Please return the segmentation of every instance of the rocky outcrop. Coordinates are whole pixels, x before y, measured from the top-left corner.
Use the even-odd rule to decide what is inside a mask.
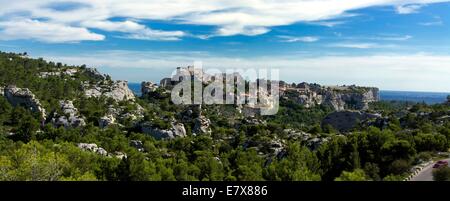
[[[117,158],[121,160],[126,159],[127,159],[127,154],[126,154],[122,152],[116,151],[113,155]]]
[[[269,148],[271,152],[274,156],[280,156],[281,153],[286,149],[284,143],[279,139],[273,139],[269,144]]]
[[[100,118],[98,123],[100,128],[104,128],[108,126],[116,123],[116,119],[113,115],[109,114]]]
[[[337,111],[339,112],[334,112],[326,116],[322,121],[322,127],[326,127],[328,125],[332,126],[335,129],[341,132],[346,132],[350,131],[355,128],[361,123],[365,122],[371,119],[375,119],[381,117],[381,115],[368,113],[359,111]]]
[[[63,100],[59,102],[61,111],[63,113],[60,115],[55,112],[53,115],[52,121],[53,125],[58,126],[56,127],[62,126],[66,128],[73,127],[73,128],[83,126],[87,125],[86,124],[84,118],[80,115],[79,114],[78,109],[74,106],[72,101],[67,100],[65,101]]]
[[[141,130],[143,133],[148,134],[152,136],[156,139],[172,139],[180,137],[186,137],[186,130],[183,124],[179,123],[173,122],[170,123],[170,128],[168,129],[163,129],[155,127],[155,126],[148,122],[147,122],[140,124]]]
[[[315,138],[311,138],[306,141],[306,145],[309,149],[313,150],[317,150],[322,144],[326,143],[329,139],[330,138],[325,138],[313,137]]]
[[[92,144],[86,143],[80,143],[77,145],[81,150],[86,151],[90,151],[90,152],[98,154],[104,156],[108,156],[108,152],[104,149],[100,147],[96,146],[98,145],[93,143]]]
[[[319,105],[325,105],[329,106],[335,110],[340,111],[348,109],[363,110],[367,110],[369,107],[369,103],[379,101],[379,92],[378,88],[369,87],[347,86],[342,86],[326,87],[315,84],[301,83],[297,85],[288,85],[286,84],[280,87],[282,96],[283,98],[292,100],[302,105],[307,108],[313,107]]]
[[[308,133],[305,132],[292,129],[285,129],[284,128],[283,133],[287,135],[286,136],[288,139],[302,141],[306,141],[311,138],[312,135]]]
[[[39,75],[40,78],[47,78],[57,76],[65,75],[70,77],[74,77],[79,71],[79,69],[75,68],[68,68],[62,71],[58,71],[44,72],[40,72]]]
[[[40,114],[42,120],[46,120],[46,112],[39,101],[35,96],[29,89],[25,88],[19,88],[15,86],[11,85],[4,89],[4,95],[10,103],[14,106],[22,106],[32,111],[32,112],[36,112]]]
[[[144,95],[154,92],[158,89],[158,86],[152,82],[142,82],[141,85],[141,91],[142,95]]]
[[[212,131],[210,127],[211,121],[207,118],[205,116],[201,116],[195,119],[194,118],[194,123],[193,134],[197,135],[200,134],[211,134]]]
[[[129,106],[135,107],[133,108],[135,109],[131,110],[126,106],[117,106],[113,105],[109,106],[107,112],[104,116],[99,119],[98,124],[99,122],[99,127],[104,128],[108,126],[113,124],[117,124],[123,121],[129,120],[134,122],[144,117],[144,108],[137,103],[135,102],[131,102],[130,101]]]
[[[95,85],[90,85],[89,83],[85,83],[83,87],[84,89],[85,96],[90,97],[98,97],[103,96],[114,99],[114,100],[119,101],[131,100],[132,102],[135,98],[135,97],[133,93],[129,88],[127,82],[128,81],[114,81],[110,82],[105,82],[99,83]]]
[[[180,118],[184,121],[181,122],[189,123],[193,120],[194,126],[192,132],[194,135],[205,134],[211,134],[212,131],[210,127],[211,123],[210,119],[209,119],[203,115],[202,114],[202,106],[200,105],[190,105],[187,109],[187,110],[182,113]]]
[[[107,79],[104,77],[106,76],[102,74],[95,68],[86,68],[85,70],[85,74],[90,77],[96,79],[103,80]]]

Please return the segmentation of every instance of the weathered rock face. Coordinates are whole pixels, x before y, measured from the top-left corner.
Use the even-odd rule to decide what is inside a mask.
[[[111,98],[117,101],[132,100],[132,102],[135,98],[135,97],[133,93],[129,88],[127,82],[128,81],[115,81],[111,83],[100,83],[93,86],[92,86],[88,84],[84,84],[84,91],[86,96],[89,97],[98,97],[103,96]]]
[[[340,91],[329,93],[329,96],[325,96],[331,98],[327,98],[325,104],[328,104],[327,103],[331,105],[338,111],[344,110],[350,108],[350,109],[365,110],[369,109],[369,103],[379,101],[379,90],[376,88],[368,88],[360,92],[349,91],[349,92],[345,91],[341,92]]]
[[[157,139],[173,139],[179,137],[186,137],[186,130],[183,124],[174,122],[171,122],[171,128],[169,129],[162,129],[155,127],[148,122],[144,123],[140,125],[142,133],[148,134],[152,136]]]
[[[78,109],[74,106],[72,101],[70,101],[66,100],[66,101],[63,100],[59,102],[61,110],[63,114],[62,115],[54,113],[52,120],[53,125],[58,126],[56,127],[63,126],[66,128],[71,127],[77,127],[84,126],[86,125],[85,121],[83,117],[79,115]]]
[[[342,132],[346,132],[351,130],[357,126],[361,123],[370,119],[375,119],[380,117],[380,115],[376,114],[372,114],[359,111],[337,111],[339,112],[334,112],[326,116],[322,121],[322,127],[325,127],[326,125],[330,125],[337,130]]]
[[[330,106],[337,111],[341,111],[346,109],[367,110],[369,107],[369,103],[379,101],[379,92],[378,88],[362,87],[353,86],[333,87],[323,87],[316,84],[312,84],[302,83],[294,86],[288,85],[280,87],[282,96],[284,98],[293,100],[300,104],[301,104],[308,108],[318,105],[326,105]]]
[[[32,111],[32,112],[36,112],[40,114],[43,121],[46,117],[46,112],[39,101],[35,96],[29,89],[25,88],[19,88],[15,86],[11,85],[4,89],[4,95],[10,103],[14,106],[23,106]]]
[[[159,87],[155,84],[151,82],[142,82],[141,85],[141,91],[142,95],[148,94],[157,90],[158,88]]]

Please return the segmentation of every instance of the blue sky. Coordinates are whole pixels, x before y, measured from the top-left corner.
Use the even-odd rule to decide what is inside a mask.
[[[114,79],[121,79],[137,82],[148,80],[156,81],[170,74],[175,67],[192,65],[194,61],[202,61],[204,68],[278,68],[282,79],[291,82],[313,82],[326,85],[351,84],[380,87],[381,89],[450,92],[450,1],[444,0],[345,0],[318,0],[314,1],[298,0],[254,0],[250,1],[224,0],[201,1],[171,0],[156,1],[150,0],[119,1],[83,0],[60,1],[50,0],[34,0],[24,3],[0,0],[0,24],[0,51],[27,52],[32,56],[74,64],[86,64],[112,75]]]

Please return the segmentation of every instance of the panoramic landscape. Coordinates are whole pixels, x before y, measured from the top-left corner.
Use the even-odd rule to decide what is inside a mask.
[[[0,0],[3,5],[0,9],[0,181],[316,181],[450,181],[450,36],[450,2],[443,0],[416,0],[392,1],[370,0],[350,1],[344,5],[334,0],[302,1],[272,1],[258,0],[245,3],[238,1],[111,1],[57,1],[7,2]]]

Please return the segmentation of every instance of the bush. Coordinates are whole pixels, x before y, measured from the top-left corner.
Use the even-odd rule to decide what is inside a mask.
[[[433,180],[436,181],[450,181],[450,168],[448,167],[444,167],[442,168],[438,168],[440,169],[433,170]]]

